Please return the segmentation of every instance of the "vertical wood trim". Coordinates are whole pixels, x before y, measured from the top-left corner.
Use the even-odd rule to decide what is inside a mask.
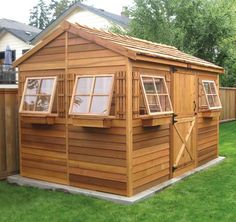
[[[127,72],[126,70],[126,101],[125,99],[126,105],[126,151],[127,171],[127,196],[132,196],[133,194],[133,188],[132,169],[132,162],[133,158],[132,156],[133,140],[133,127],[132,122],[133,118],[132,99],[132,65],[130,60],[128,59],[127,58],[126,68]]]
[[[195,117],[195,121],[194,138],[194,143],[195,149],[194,153],[195,157],[194,156],[195,160],[195,169],[198,165],[198,148],[197,144],[198,138],[198,122],[199,116],[198,118],[199,108],[199,96],[201,92],[200,93],[199,86],[199,78],[197,73],[195,72],[194,71],[195,77],[195,105],[196,107],[194,113]]]
[[[170,164],[169,171],[170,175],[169,177],[170,179],[173,178],[173,159],[174,153],[173,153],[174,151],[173,146],[174,148],[173,144],[174,140],[173,136],[174,138],[174,126],[172,123],[170,126],[170,153],[169,158],[170,158],[169,160]],[[170,100],[172,104],[173,113],[174,111],[175,113],[174,100],[174,72],[170,71],[170,80],[171,78],[170,87],[170,98],[171,96]],[[174,113],[173,114],[174,116]]]
[[[219,130],[219,126],[220,116],[218,116],[217,119],[217,158],[219,155],[219,132],[220,134]],[[217,87],[216,85],[218,91],[218,95],[221,96],[219,94],[219,75],[217,75],[217,81],[216,79],[217,83]],[[221,100],[220,102],[221,103],[221,107],[222,105]],[[219,96],[219,100],[220,100],[220,97]]]
[[[68,186],[70,184],[69,177],[69,153],[68,136],[68,111],[69,113],[68,106],[69,103],[68,98],[68,32],[65,32],[65,76],[64,80],[65,88],[65,110],[66,128],[66,149],[67,167],[67,182]]]

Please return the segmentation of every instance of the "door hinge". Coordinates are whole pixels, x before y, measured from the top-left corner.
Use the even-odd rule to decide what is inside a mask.
[[[172,123],[173,125],[178,122],[175,118],[178,116],[177,114],[173,113],[172,118]]]

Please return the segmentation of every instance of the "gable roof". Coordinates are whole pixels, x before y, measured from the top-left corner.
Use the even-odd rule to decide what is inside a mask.
[[[130,20],[130,19],[124,16],[114,14],[106,11],[102,9],[100,9],[90,6],[78,2],[76,3],[75,3],[66,10],[56,19],[49,23],[49,24],[46,28],[33,38],[32,39],[32,43],[34,44],[41,39],[44,35],[57,26],[69,15],[74,11],[79,8],[86,10],[87,10],[106,19],[114,23],[119,25],[124,28],[127,28],[129,24]]]
[[[31,39],[35,37],[41,30],[37,28],[12,20],[8,19],[0,19],[0,33],[2,34],[8,32],[12,34],[23,41],[27,43],[31,41]]]
[[[173,64],[176,66],[181,66],[187,68],[192,68],[201,69],[200,67],[210,68],[207,70],[218,73],[223,73],[224,69],[214,64],[193,56],[185,53],[172,46],[165,45],[152,42],[128,36],[115,34],[111,32],[91,28],[77,24],[73,24],[68,22],[64,22],[61,26],[50,35],[32,49],[25,54],[19,59],[14,62],[14,66],[18,65],[24,61],[55,38],[65,31],[70,32],[95,43],[116,52],[129,58],[134,60],[149,61],[158,63]]]

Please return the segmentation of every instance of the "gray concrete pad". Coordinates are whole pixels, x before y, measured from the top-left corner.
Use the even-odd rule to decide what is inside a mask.
[[[218,158],[211,161],[197,168],[185,173],[182,175],[178,177],[169,180],[151,188],[131,197],[126,197],[112,194],[84,189],[53,183],[38,180],[26,178],[19,175],[15,175],[7,177],[7,181],[12,184],[16,184],[22,186],[27,186],[34,187],[47,190],[61,191],[74,194],[80,194],[88,196],[90,196],[114,202],[124,204],[132,204],[136,202],[140,201],[152,196],[156,193],[185,178],[196,173],[206,169],[220,163],[221,162],[226,158],[224,157],[218,157]]]

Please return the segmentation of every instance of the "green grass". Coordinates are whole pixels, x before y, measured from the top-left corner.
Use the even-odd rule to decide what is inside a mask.
[[[95,222],[100,221],[118,221],[123,222],[130,221],[151,221],[155,222],[159,221],[163,222],[168,221],[172,222],[177,221],[187,222],[192,221],[206,222],[213,221],[235,221],[236,215],[236,122],[233,122],[221,125],[220,132],[220,155],[228,157],[224,162],[217,166],[196,174],[150,198],[139,203],[129,206],[120,205],[105,201],[78,195],[73,195],[57,192],[45,191],[33,188],[28,188],[9,185],[5,182],[0,182],[0,222],[5,221],[9,222],[16,221],[22,222],[59,221],[74,222],[83,221],[91,221]]]

